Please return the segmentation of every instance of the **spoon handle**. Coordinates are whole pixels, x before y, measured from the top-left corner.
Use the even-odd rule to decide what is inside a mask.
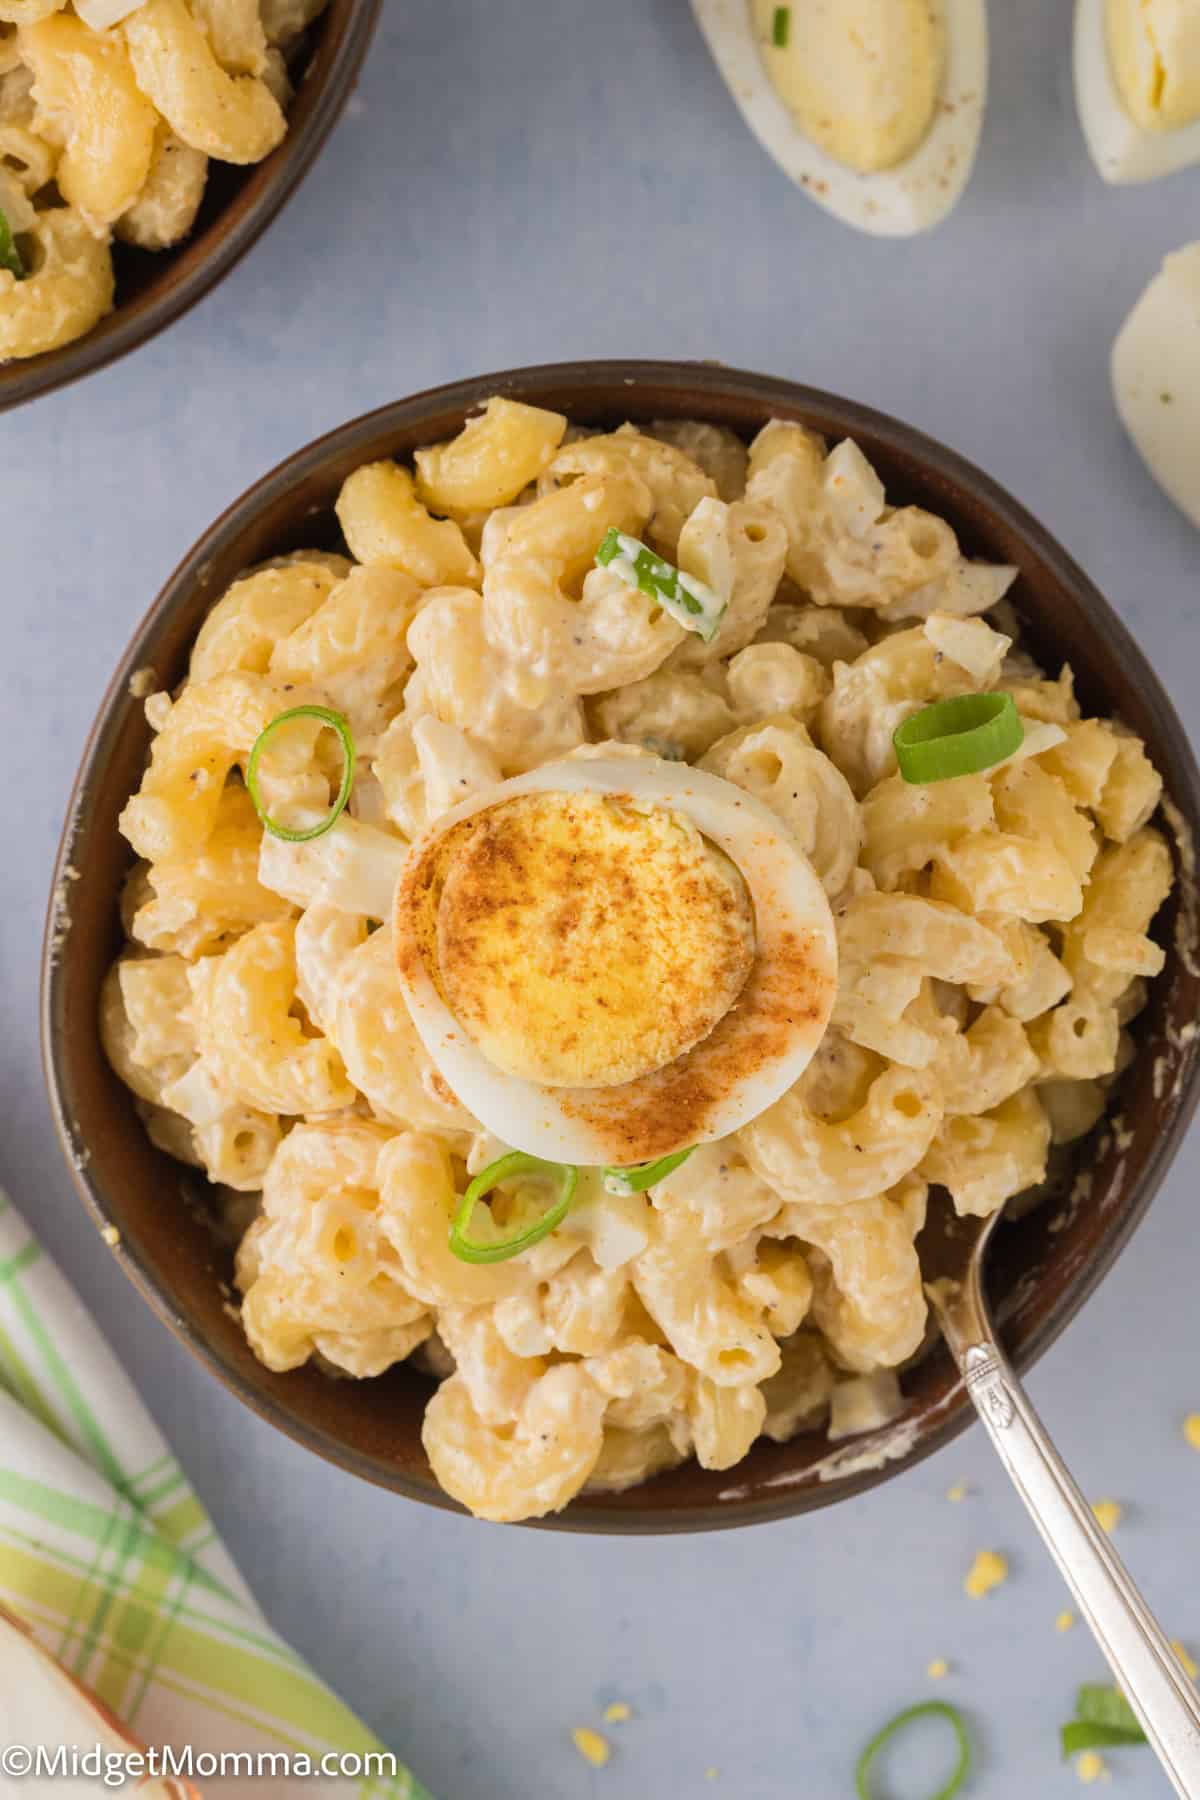
[[[998,1343],[979,1284],[977,1268],[965,1285],[939,1283],[929,1291],[947,1342],[989,1436],[1176,1791],[1187,1800],[1200,1800],[1200,1699],[1137,1588],[1063,1462]]]

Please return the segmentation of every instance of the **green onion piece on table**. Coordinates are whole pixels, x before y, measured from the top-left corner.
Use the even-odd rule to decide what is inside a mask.
[[[1146,1743],[1146,1738],[1139,1728],[1136,1735],[1121,1727],[1111,1726],[1080,1720],[1075,1720],[1061,1728],[1062,1755],[1065,1760],[1083,1751],[1094,1749],[1130,1747]]]
[[[910,784],[927,784],[985,770],[1004,760],[1021,746],[1025,730],[1011,695],[996,693],[955,696],[927,706],[904,721],[892,735],[901,777]]]
[[[893,1738],[910,1724],[925,1717],[939,1717],[948,1722],[954,1733],[958,1747],[958,1761],[949,1781],[930,1796],[930,1800],[953,1800],[965,1781],[971,1763],[971,1751],[963,1717],[957,1708],[941,1701],[929,1701],[905,1709],[885,1725],[870,1741],[859,1758],[855,1772],[856,1792],[860,1800],[876,1800],[868,1784],[869,1771],[878,1754]]]
[[[790,6],[778,6],[774,9],[772,25],[772,44],[779,48],[786,48],[789,40],[790,22]]]
[[[1122,1692],[1116,1687],[1097,1684],[1084,1684],[1078,1691],[1076,1706],[1076,1720],[1121,1729],[1143,1740],[1145,1735],[1135,1713]]]
[[[1126,1747],[1148,1742],[1132,1707],[1118,1688],[1097,1684],[1081,1686],[1077,1695],[1075,1719],[1061,1728],[1062,1752],[1065,1759],[1087,1749]]]
[[[0,210],[0,268],[8,271],[18,280],[22,280],[26,273],[23,260],[17,247],[14,236],[4,213]]]
[[[492,1264],[507,1260],[534,1246],[560,1225],[569,1211],[578,1184],[578,1170],[575,1166],[550,1162],[515,1150],[496,1160],[477,1174],[466,1190],[451,1226],[449,1242],[452,1252],[463,1261],[475,1264]],[[503,1182],[521,1174],[533,1174],[557,1180],[559,1184],[558,1199],[534,1224],[506,1238],[482,1242],[467,1235],[472,1215],[477,1204]]]
[[[692,1146],[654,1161],[628,1167],[605,1167],[603,1171],[603,1186],[608,1193],[618,1196],[624,1196],[645,1191],[664,1179],[688,1159],[696,1146]]]
[[[252,747],[246,770],[246,785],[258,815],[266,831],[279,838],[291,842],[306,842],[320,837],[332,828],[346,806],[353,786],[356,751],[348,721],[341,713],[316,705],[302,705],[278,714],[262,731]],[[313,717],[334,731],[340,742],[344,764],[340,786],[329,813],[314,827],[295,829],[283,825],[269,816],[262,798],[258,772],[261,758],[276,732],[288,722]]]
[[[640,541],[610,527],[595,554],[596,565],[610,569],[630,586],[638,589],[656,602],[682,625],[709,641],[715,636],[727,607],[726,603],[704,582],[683,572],[657,555]]]

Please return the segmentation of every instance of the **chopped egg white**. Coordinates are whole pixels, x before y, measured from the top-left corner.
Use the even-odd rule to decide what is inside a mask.
[[[0,163],[0,210],[4,215],[10,231],[15,236],[28,232],[34,224],[37,215],[22,185],[18,182],[14,173],[4,165]]]
[[[399,837],[343,813],[334,826],[321,836],[305,841],[286,840],[264,831],[259,856],[259,877],[261,884],[300,907],[324,905],[383,921],[389,917],[395,887],[408,849]]]
[[[715,60],[747,124],[787,175],[820,205],[848,224],[875,235],[908,236],[929,228],[948,214],[966,187],[973,166],[983,119],[989,68],[985,0],[807,0],[806,5],[777,6],[773,0],[692,0],[693,10]],[[777,14],[787,15],[780,34],[774,29]]]
[[[1114,184],[1140,183],[1164,176],[1200,161],[1200,9],[1179,0],[1077,0],[1074,33],[1074,74],[1077,108],[1090,155],[1103,179]]]
[[[1169,255],[1125,321],[1114,345],[1110,364],[1114,397],[1121,421],[1152,475],[1189,519],[1200,528],[1200,306],[1200,241]]]
[[[838,1381],[834,1384],[827,1435],[831,1443],[885,1426],[903,1413],[906,1405],[895,1370],[884,1369]]]
[[[93,31],[108,30],[120,23],[143,5],[145,0],[76,0],[75,11]]]

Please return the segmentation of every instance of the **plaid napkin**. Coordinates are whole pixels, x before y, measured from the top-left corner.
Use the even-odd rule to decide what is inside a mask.
[[[184,1474],[90,1316],[0,1191],[0,1600],[29,1623],[44,1646],[152,1748],[307,1753],[315,1767],[327,1753],[368,1754],[385,1748],[268,1627]],[[229,1774],[220,1781],[221,1800],[255,1800],[286,1793],[318,1800],[357,1791],[366,1800],[431,1800],[426,1791],[402,1766],[386,1773],[263,1779]]]

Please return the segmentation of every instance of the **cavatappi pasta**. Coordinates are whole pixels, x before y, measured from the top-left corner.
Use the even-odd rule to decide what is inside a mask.
[[[209,159],[241,164],[260,162],[283,140],[291,91],[287,59],[327,0],[73,0],[0,0],[0,362],[37,355],[85,335],[111,310],[114,302],[113,239],[150,251],[164,250],[189,235],[204,195]]]
[[[104,988],[103,1038],[156,1143],[230,1187],[262,1194],[236,1260],[244,1328],[255,1353],[274,1371],[318,1363],[364,1379],[411,1355],[440,1382],[426,1409],[425,1448],[443,1488],[480,1516],[509,1521],[557,1510],[583,1489],[624,1489],[694,1454],[709,1469],[733,1466],[762,1434],[778,1441],[833,1418],[835,1436],[891,1416],[903,1403],[893,1373],[922,1346],[928,1316],[915,1244],[933,1182],[965,1213],[987,1214],[1043,1180],[1051,1147],[1089,1130],[1131,1052],[1127,1029],[1165,958],[1148,931],[1172,884],[1172,860],[1153,819],[1162,786],[1139,741],[1118,722],[1082,717],[1069,667],[1045,673],[1020,646],[1006,593],[1018,571],[966,561],[948,524],[916,507],[892,508],[861,451],[776,420],[747,449],[728,432],[699,422],[591,433],[549,412],[497,398],[451,442],[352,473],[336,505],[348,555],[301,551],[244,574],[206,618],[180,689],[148,698],[153,751],[121,825],[138,858],[124,894],[128,943]],[[450,1240],[467,1184],[513,1147],[471,1114],[413,1022],[394,941],[410,846],[452,809],[495,821],[498,785],[614,759],[656,779],[701,782],[759,805],[824,891],[836,930],[838,981],[828,1024],[802,1075],[729,1135],[705,1142],[645,1191],[611,1192],[598,1168],[583,1167],[562,1224],[507,1261],[464,1260]],[[305,703],[338,711],[358,751],[350,804],[330,830],[299,843],[266,833],[244,779],[253,745],[279,713]],[[992,767],[920,786],[898,773],[892,732],[930,702],[979,693],[1010,694],[1025,728],[1019,749]],[[261,773],[268,812],[308,822],[327,813],[341,770],[318,719],[301,719]],[[608,531],[634,538],[719,612],[709,640],[595,558]],[[678,850],[737,959],[765,939],[735,870]],[[456,979],[496,954],[467,893],[457,896]],[[489,1243],[523,1200],[493,1192]],[[521,1028],[508,1006],[487,1019],[502,1046]]]

